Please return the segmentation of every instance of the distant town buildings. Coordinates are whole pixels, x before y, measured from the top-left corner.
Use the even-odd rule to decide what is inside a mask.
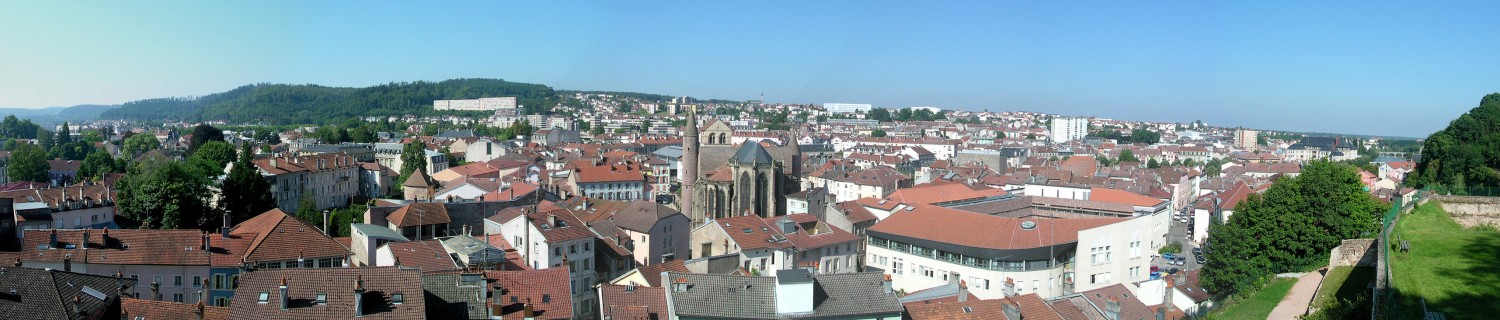
[[[1242,150],[1253,151],[1258,151],[1259,149],[1257,145],[1260,131],[1241,128],[1234,132],[1234,138],[1233,142],[1235,147]]]

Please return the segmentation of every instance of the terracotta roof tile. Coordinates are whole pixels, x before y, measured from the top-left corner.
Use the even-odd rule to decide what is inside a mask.
[[[901,210],[874,225],[869,231],[873,235],[887,234],[985,249],[1026,249],[1066,243],[1076,242],[1078,231],[1124,221],[1120,218],[1038,219],[1001,217],[928,205],[915,205],[908,209]],[[1021,229],[1021,224],[1026,221],[1035,222],[1035,228],[1028,230]]]
[[[246,262],[295,260],[300,257],[311,258],[334,257],[343,257],[349,254],[348,250],[313,226],[278,209],[273,209],[241,223],[231,230],[231,235],[254,239],[247,249],[244,258]]]
[[[342,319],[355,318],[355,289],[362,279],[364,319],[421,319],[425,317],[425,300],[420,271],[390,267],[370,267],[366,268],[309,268],[267,269],[242,274],[236,293],[230,305],[231,317],[237,319]],[[279,286],[283,283],[287,283],[290,308],[281,310]],[[326,295],[326,304],[316,304],[316,296],[321,293]],[[260,293],[268,294],[268,301],[262,304],[257,301]],[[395,294],[402,294],[402,304],[394,304]]]
[[[229,307],[210,306],[162,301],[137,299],[128,297],[122,297],[121,302],[122,319],[136,319],[140,317],[150,320],[159,319],[193,319],[216,320],[226,320],[230,319]],[[202,308],[201,312],[198,308]]]

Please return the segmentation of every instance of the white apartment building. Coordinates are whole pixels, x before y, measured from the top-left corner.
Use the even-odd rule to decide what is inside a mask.
[[[867,231],[866,266],[890,274],[895,289],[911,292],[943,285],[956,278],[967,282],[970,292],[981,299],[993,299],[1030,293],[1045,297],[1053,297],[1090,290],[1114,284],[1146,280],[1149,276],[1150,253],[1165,244],[1169,216],[1164,201],[1160,212],[1133,217],[1092,216],[1086,213],[1055,213],[1063,218],[1036,218],[1036,212],[1049,210],[1042,207],[999,213],[982,211],[1005,206],[994,201],[1017,201],[1001,199],[951,208],[922,204],[902,207]]]
[[[566,268],[570,271],[570,286],[575,306],[575,315],[590,313],[597,298],[590,289],[600,281],[596,278],[594,245],[596,236],[587,225],[566,210],[555,207],[533,212],[531,207],[512,207],[503,210],[485,220],[485,234],[502,234],[508,243],[521,254],[523,260],[533,269]]]
[[[1050,140],[1055,143],[1060,143],[1074,140],[1083,139],[1087,134],[1089,123],[1088,119],[1080,117],[1056,117],[1051,120]]]
[[[510,110],[515,110],[518,106],[516,97],[492,97],[488,98],[457,100],[435,100],[433,104],[435,110],[483,111]]]
[[[823,106],[826,111],[831,113],[838,114],[867,113],[873,109],[873,105],[869,104],[836,103],[824,103]]]

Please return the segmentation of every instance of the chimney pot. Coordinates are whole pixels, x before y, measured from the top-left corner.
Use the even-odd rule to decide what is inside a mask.
[[[280,296],[279,298],[280,302],[280,309],[285,310],[289,309],[289,302],[290,300],[288,294],[289,289],[287,283],[287,278],[283,276],[280,280],[279,292]]]

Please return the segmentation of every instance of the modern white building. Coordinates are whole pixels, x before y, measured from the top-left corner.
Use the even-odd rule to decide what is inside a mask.
[[[1058,143],[1081,139],[1086,136],[1089,125],[1088,119],[1080,117],[1056,117],[1052,119],[1051,125],[1050,138],[1054,143]]]
[[[825,110],[831,113],[839,114],[840,113],[850,114],[855,113],[867,113],[873,109],[872,104],[832,103],[824,103],[823,105]]]
[[[491,97],[489,98],[459,100],[435,100],[433,105],[435,110],[483,111],[512,110],[517,108],[517,97]]]
[[[958,280],[967,281],[970,292],[980,299],[993,299],[1031,293],[1044,297],[1053,297],[1095,289],[1114,284],[1142,281],[1149,278],[1150,253],[1165,244],[1170,215],[1165,201],[1149,210],[1122,205],[1083,205],[1067,209],[1056,209],[1051,205],[1037,205],[1041,199],[1026,199],[1032,197],[1001,197],[949,207],[920,204],[902,206],[867,231],[866,266],[871,269],[879,269],[892,276],[894,288],[910,292],[936,287]],[[1157,210],[1147,215],[1138,212]]]

